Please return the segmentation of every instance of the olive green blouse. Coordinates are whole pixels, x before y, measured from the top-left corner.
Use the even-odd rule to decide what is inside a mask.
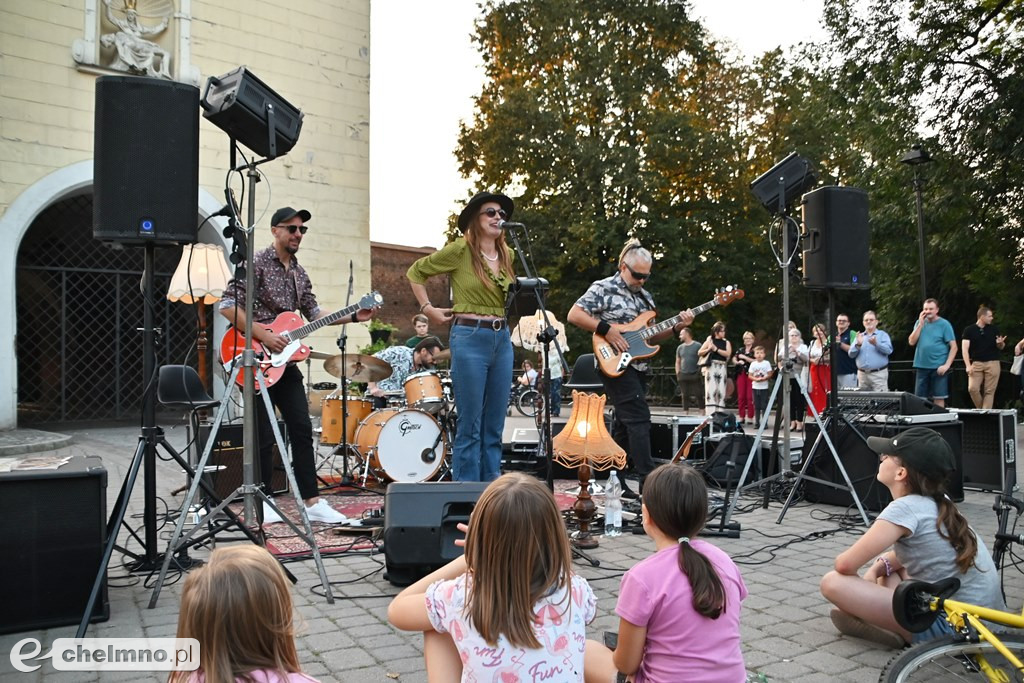
[[[488,268],[489,280],[486,286],[477,276],[473,268],[471,250],[464,237],[459,237],[439,250],[414,262],[407,272],[409,281],[423,285],[429,277],[441,274],[450,274],[453,297],[453,312],[503,317],[506,293],[514,279],[503,270],[497,276]]]

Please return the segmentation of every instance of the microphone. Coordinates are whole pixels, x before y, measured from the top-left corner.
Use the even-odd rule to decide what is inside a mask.
[[[421,453],[421,460],[425,463],[433,463],[436,459],[436,455],[433,448],[425,448]]]
[[[504,230],[519,229],[525,228],[525,224],[521,223],[505,221],[499,221],[499,227]]]

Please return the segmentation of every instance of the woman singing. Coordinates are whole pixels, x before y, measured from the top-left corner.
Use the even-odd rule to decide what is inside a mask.
[[[514,279],[511,252],[506,243],[501,223],[512,215],[514,202],[505,195],[483,192],[473,197],[458,217],[458,225],[464,236],[456,239],[438,251],[416,261],[406,273],[422,313],[437,325],[450,321],[451,374],[457,413],[457,428],[453,451],[453,479],[457,481],[492,481],[500,475],[501,440],[513,371],[513,351],[507,322],[504,316],[505,293]],[[440,309],[431,304],[424,284],[428,277],[449,273],[453,297],[453,308]]]

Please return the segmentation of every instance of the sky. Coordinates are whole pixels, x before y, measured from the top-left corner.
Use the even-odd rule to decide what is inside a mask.
[[[474,96],[479,93],[483,77],[482,63],[470,40],[478,10],[477,0],[372,0],[371,9],[370,237],[373,241],[412,246],[442,247],[448,215],[461,210],[461,199],[474,189],[459,173],[454,153],[460,121],[472,122]],[[695,14],[716,37],[732,42],[743,53],[751,57],[778,46],[822,38],[820,18],[824,0],[690,0]]]

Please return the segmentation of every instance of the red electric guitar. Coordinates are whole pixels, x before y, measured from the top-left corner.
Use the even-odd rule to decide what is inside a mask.
[[[661,347],[648,344],[647,340],[670,330],[681,321],[678,315],[656,324],[649,324],[656,315],[656,311],[647,311],[636,317],[631,323],[615,326],[629,344],[629,350],[620,353],[601,335],[594,333],[593,338],[593,346],[596,360],[601,371],[609,377],[619,377],[633,360],[650,357],[657,353]],[[735,300],[744,298],[744,291],[734,286],[726,286],[717,292],[714,299],[691,309],[695,316],[716,306],[727,306]]]
[[[254,337],[253,346],[259,370],[263,374],[265,386],[270,387],[280,379],[288,363],[304,361],[309,355],[311,348],[301,343],[301,339],[318,329],[348,317],[360,310],[375,310],[383,305],[383,297],[376,290],[362,297],[359,302],[304,325],[302,318],[295,312],[280,313],[271,324],[261,326],[288,339],[288,345],[279,353],[270,353]],[[233,363],[240,362],[245,346],[244,332],[233,327],[225,333],[221,343],[221,362],[229,370]],[[235,380],[240,386],[244,386],[244,373],[240,372]],[[254,385],[259,392],[259,381]]]

